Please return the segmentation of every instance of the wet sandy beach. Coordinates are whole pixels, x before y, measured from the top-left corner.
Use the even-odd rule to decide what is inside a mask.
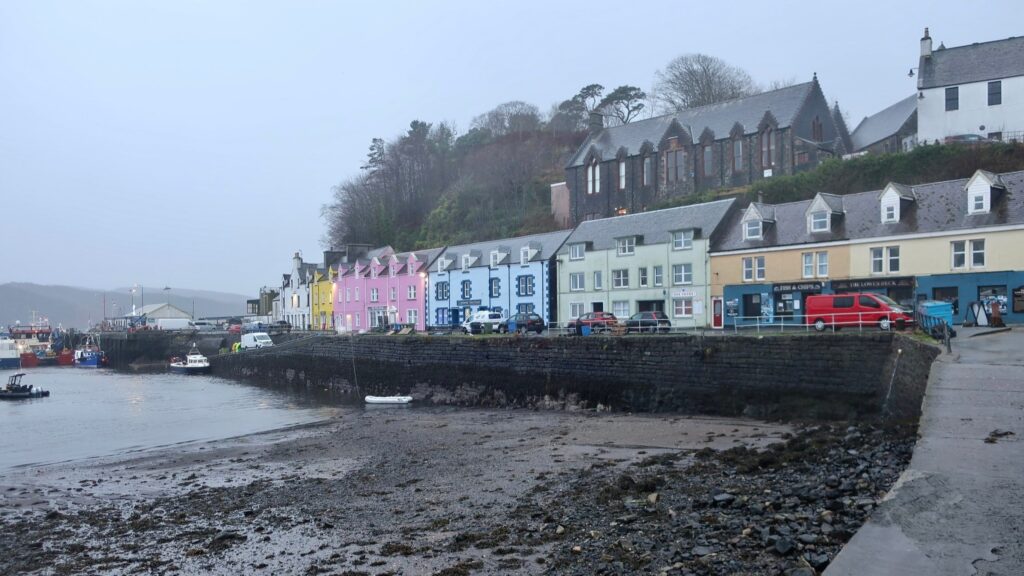
[[[582,535],[572,519],[544,514],[547,500],[593,473],[607,475],[656,457],[682,470],[698,449],[765,448],[790,432],[789,427],[748,420],[699,417],[388,407],[347,412],[330,421],[215,442],[180,445],[119,457],[19,469],[0,475],[0,572],[7,574],[262,574],[531,574],[558,569],[557,557],[574,553],[573,541]]]

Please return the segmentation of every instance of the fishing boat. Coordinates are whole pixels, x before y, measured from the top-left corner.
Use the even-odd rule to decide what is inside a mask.
[[[7,384],[4,388],[0,389],[0,399],[24,399],[48,397],[50,395],[49,391],[38,388],[32,385],[22,384],[21,381],[26,373],[17,373],[10,376]]]
[[[52,333],[52,329],[46,320],[34,320],[30,323],[24,325],[19,323],[8,327],[10,337],[14,340],[19,352],[21,367],[26,368],[56,364],[56,360],[51,354],[50,346]]]
[[[0,336],[0,369],[17,369],[21,367],[20,355],[15,341],[5,336]]]
[[[173,358],[170,364],[170,371],[175,373],[188,374],[201,374],[210,372],[210,364],[208,358],[201,354],[197,347],[193,343],[192,347],[186,355],[184,359],[177,358]]]
[[[104,353],[100,348],[98,344],[92,336],[87,336],[85,342],[74,352],[74,362],[76,366],[84,368],[98,368],[106,365],[106,358]]]
[[[367,404],[408,404],[412,402],[413,398],[410,396],[366,396],[364,399]]]

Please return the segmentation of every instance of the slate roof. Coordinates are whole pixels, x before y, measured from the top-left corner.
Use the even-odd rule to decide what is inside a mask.
[[[722,234],[717,235],[710,251],[714,252],[848,240],[860,240],[881,237],[972,229],[993,226],[1024,224],[1024,170],[996,175],[1006,187],[1006,192],[999,195],[989,213],[981,214],[967,214],[968,201],[965,187],[970,178],[902,187],[915,197],[901,212],[900,222],[894,223],[881,223],[880,190],[843,195],[844,217],[833,219],[831,232],[811,234],[807,230],[806,211],[813,200],[808,200],[775,205],[775,223],[765,227],[763,240],[744,241],[741,224],[742,210],[723,224]]]
[[[614,158],[620,149],[624,148],[628,155],[637,155],[645,142],[649,142],[656,148],[674,119],[689,133],[695,144],[705,129],[710,129],[717,139],[727,138],[737,122],[742,126],[745,134],[755,133],[766,112],[771,112],[780,128],[789,127],[815,86],[815,80],[746,97],[686,110],[680,112],[606,128],[588,137],[569,163],[568,167],[581,166],[592,148],[596,150],[602,161]]]
[[[956,47],[933,50],[930,58],[920,57],[918,88],[923,89],[999,79],[1024,75],[1024,35],[1005,39]]]
[[[854,151],[859,151],[897,133],[910,117],[916,113],[917,107],[917,95],[913,94],[873,115],[864,118],[855,129],[851,136]]]
[[[735,202],[734,198],[712,202],[632,214],[583,222],[578,225],[559,252],[563,254],[568,252],[570,244],[590,243],[590,250],[607,250],[616,248],[616,239],[631,236],[643,236],[644,245],[660,244],[671,242],[671,233],[679,230],[694,229],[701,231],[699,237],[708,238],[716,231]]]
[[[490,253],[497,249],[508,249],[509,257],[512,262],[518,262],[521,248],[528,245],[536,246],[540,250],[531,261],[548,260],[556,253],[570,235],[573,230],[562,230],[553,232],[510,238],[504,238],[490,241],[452,246],[447,247],[444,251],[444,257],[453,261],[454,268],[460,266],[460,259],[462,255],[470,252],[479,254],[480,258],[472,267],[485,267],[490,265]]]

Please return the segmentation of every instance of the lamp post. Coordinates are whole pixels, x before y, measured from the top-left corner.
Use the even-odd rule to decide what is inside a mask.
[[[166,285],[163,289],[166,293],[166,303],[168,307],[169,309],[171,305],[170,299],[170,295],[171,287],[167,286]]]

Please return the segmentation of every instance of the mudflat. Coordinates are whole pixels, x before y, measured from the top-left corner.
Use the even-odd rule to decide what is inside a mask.
[[[834,424],[798,427],[743,419],[659,415],[383,407],[349,410],[328,421],[214,442],[185,444],[115,457],[20,469],[0,474],[0,573],[23,574],[429,574],[774,574],[823,568],[883,496],[908,461],[913,443],[912,430]]]

